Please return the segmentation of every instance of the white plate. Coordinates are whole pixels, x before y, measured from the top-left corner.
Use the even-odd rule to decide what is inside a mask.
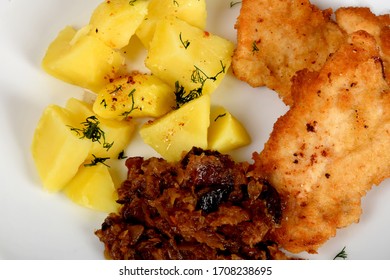
[[[52,102],[62,106],[70,96],[81,97],[83,93],[82,89],[66,84],[47,75],[40,67],[41,60],[49,43],[66,24],[80,27],[87,23],[93,9],[101,1],[59,0],[0,0],[0,61],[1,65],[0,84],[0,172],[1,176],[0,191],[0,259],[103,259],[103,246],[94,235],[94,230],[99,228],[106,215],[76,206],[60,194],[48,194],[42,190],[30,155],[30,146],[35,126],[44,108]],[[390,227],[387,223],[390,210],[390,181],[386,180],[378,187],[374,187],[363,200],[363,214],[359,223],[338,231],[337,236],[326,243],[317,255],[302,255],[313,259],[332,259],[345,245],[349,259],[390,259]],[[277,117],[284,113],[287,109],[272,91],[264,89],[254,89],[230,77],[225,79],[219,89],[213,95],[213,102],[226,106],[235,115],[245,123],[253,139],[253,145],[232,154],[238,160],[250,160],[252,152],[261,150]],[[207,30],[235,41],[235,31],[233,27],[240,8],[239,4],[231,8],[229,0],[208,0],[209,20]],[[357,5],[371,7],[375,13],[390,13],[390,1],[376,1],[364,0],[348,1],[331,0],[325,1],[311,1],[322,8]],[[128,154],[148,156],[156,155],[151,149],[136,141],[129,149]]]

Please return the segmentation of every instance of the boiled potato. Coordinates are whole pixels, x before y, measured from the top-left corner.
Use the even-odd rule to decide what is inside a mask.
[[[142,0],[135,0],[131,1],[127,0],[112,0],[102,2],[93,12],[90,20],[90,24],[92,27],[92,32],[100,39],[110,47],[114,49],[120,49],[126,46],[129,42],[130,38],[134,35],[136,30],[144,19],[147,13],[147,7],[150,1]]]
[[[74,178],[65,186],[63,190],[66,196],[70,198],[74,202],[80,205],[91,209],[109,213],[117,211],[120,205],[116,203],[117,197],[116,190],[108,168],[105,164],[98,164],[93,166],[82,165]]]
[[[66,108],[74,113],[77,117],[79,123],[74,127],[80,129],[84,127],[82,123],[86,122],[86,119],[92,116],[96,117],[97,121],[91,120],[94,123],[98,123],[97,129],[99,129],[103,136],[97,141],[93,142],[90,152],[90,157],[93,155],[100,158],[105,158],[107,157],[115,159],[124,150],[125,150],[134,134],[136,126],[133,121],[123,121],[107,120],[96,116],[92,109],[92,105],[83,101],[73,98],[71,98],[67,101]]]
[[[162,117],[143,125],[140,130],[140,134],[145,143],[149,145],[155,150],[164,158],[169,161],[176,161],[180,159],[183,152],[187,152],[194,146],[205,149],[207,148],[207,131],[210,120],[210,95],[204,95],[187,103],[178,109],[171,112]]]
[[[75,175],[80,165],[84,162],[88,155],[92,144],[88,139],[80,139],[80,137],[70,129],[78,123],[73,113],[68,110],[56,105],[50,105],[44,111],[35,130],[31,148],[33,159],[44,188],[49,191],[54,192],[61,190]]]
[[[90,26],[86,26],[78,31],[69,26],[63,29],[49,46],[42,61],[42,66],[45,71],[51,75],[66,82],[94,91],[98,91],[121,71],[123,70],[124,60],[120,53],[113,50],[96,37],[89,34]]]
[[[100,91],[94,103],[93,108],[94,112],[100,117],[108,119],[123,119],[127,117],[158,117],[163,115],[175,108],[176,101],[175,100],[174,90],[155,76],[153,75],[137,73],[132,74],[116,80],[109,84]]]
[[[202,30],[174,17],[171,17],[160,21],[156,28],[148,53],[145,64],[151,71],[155,75],[172,87],[178,82],[188,92],[195,90],[207,94],[213,92],[221,82],[231,64],[231,58],[234,48],[233,43],[227,40]]]
[[[188,23],[201,29],[205,29],[207,16],[206,5],[205,0],[179,0],[175,1],[169,0],[151,0],[148,7],[148,12],[147,16],[139,27],[136,31],[136,34],[146,48],[149,48],[149,45],[153,37],[155,30],[157,24],[159,24],[159,20],[163,19],[168,16],[174,16],[187,22]]]
[[[219,106],[217,107],[212,107],[210,117],[210,125],[208,133],[208,145],[209,149],[216,150],[222,153],[228,152],[235,149],[248,145],[251,141],[250,137],[244,126],[229,112],[224,108]]]

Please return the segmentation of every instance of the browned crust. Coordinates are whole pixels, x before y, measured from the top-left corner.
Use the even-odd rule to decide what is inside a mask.
[[[380,54],[382,58],[384,65],[384,72],[387,80],[390,84],[390,14],[385,14],[377,16],[367,7],[344,7],[339,9],[335,13],[337,22],[342,29],[349,34],[350,34],[359,30],[363,30],[374,36],[378,44],[380,50]]]
[[[350,35],[348,41],[328,60],[320,71],[314,73],[303,69],[293,80],[292,93],[294,104],[290,110],[276,122],[272,133],[262,152],[254,155],[255,169],[259,176],[266,177],[282,196],[285,203],[284,217],[281,228],[274,231],[277,242],[286,249],[295,253],[303,251],[316,252],[321,245],[336,234],[337,229],[358,221],[362,212],[360,205],[362,196],[375,184],[390,176],[390,91],[383,75],[383,66],[376,42],[372,36],[362,30]]]
[[[232,68],[236,77],[255,87],[266,86],[276,91],[286,104],[291,105],[292,101],[290,92],[291,86],[291,79],[297,71],[302,69],[319,70],[330,54],[336,50],[344,39],[344,34],[340,29],[330,18],[333,11],[329,9],[322,11],[307,0],[243,0],[241,10],[235,27],[237,31],[237,47],[233,55]]]

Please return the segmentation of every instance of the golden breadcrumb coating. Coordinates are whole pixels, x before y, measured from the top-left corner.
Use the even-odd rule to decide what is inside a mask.
[[[304,251],[315,253],[321,245],[336,234],[336,230],[359,221],[362,212],[361,199],[372,186],[378,184],[390,175],[390,88],[384,77],[382,61],[375,38],[362,30],[350,35],[347,42],[332,56],[319,71],[302,70],[293,80],[292,91],[293,105],[290,110],[275,123],[273,131],[262,152],[253,154],[256,176],[266,178],[279,192],[285,205],[281,227],[273,232],[277,243],[293,253]]]
[[[380,48],[380,52],[384,63],[384,69],[386,78],[389,83],[390,81],[390,15],[386,14],[378,16],[371,12],[370,8],[364,7],[344,7],[339,9],[335,13],[337,22],[341,28],[349,34],[355,32],[359,30],[363,30],[369,33],[374,36]]]
[[[237,35],[237,46],[233,56],[232,65],[233,72],[236,77],[254,87],[266,86],[276,91],[287,105],[292,105],[291,88],[291,79],[297,71],[302,69],[319,70],[330,54],[334,52],[345,39],[344,32],[330,19],[332,12],[331,8],[323,11],[306,0],[244,0],[236,23]]]

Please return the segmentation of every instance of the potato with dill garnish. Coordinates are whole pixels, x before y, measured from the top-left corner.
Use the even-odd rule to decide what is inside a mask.
[[[130,117],[158,117],[164,115],[175,107],[175,97],[173,89],[154,75],[146,74],[135,72],[116,79],[99,91],[93,106],[94,112],[99,116],[106,119],[112,119],[121,120]]]
[[[154,35],[155,30],[160,21],[168,16],[174,16],[192,25],[201,29],[205,29],[207,16],[206,5],[206,0],[182,0],[178,1],[168,0],[150,0],[148,7],[148,13],[135,33],[145,47],[148,48],[151,41]]]
[[[116,120],[108,120],[96,115],[92,109],[92,104],[74,98],[70,98],[67,102],[65,107],[76,115],[78,119],[78,124],[74,129],[81,129],[81,123],[85,123],[87,119],[93,124],[98,125],[101,132],[101,138],[94,141],[89,154],[92,155],[103,158],[117,158],[120,152],[126,148],[130,142],[135,132],[136,126],[135,122],[131,120],[122,121]],[[91,118],[95,119],[90,120]]]
[[[71,179],[76,174],[79,167],[87,157],[93,143],[87,139],[79,137],[76,132],[72,131],[70,128],[78,125],[78,121],[76,117],[73,113],[66,109],[56,105],[50,105],[44,111],[35,130],[34,136],[31,148],[33,159],[44,188],[51,192],[55,192],[61,190]]]
[[[107,120],[99,118],[93,113],[91,105],[75,98],[70,98],[64,108],[57,105],[49,105],[43,113],[35,131],[31,149],[35,165],[45,189],[55,192],[61,190],[77,173],[80,166],[87,160],[93,157],[101,158],[114,159],[118,158],[120,152],[126,148],[132,137],[135,130],[135,124],[131,121],[121,121]]]
[[[101,40],[108,46],[114,49],[120,49],[126,46],[129,42],[130,38],[134,35],[136,30],[144,19],[147,13],[147,9],[149,1],[141,0],[135,0],[131,1],[127,0],[113,0],[109,1],[104,1],[96,7],[92,14],[90,21],[90,25],[92,26],[92,34],[99,38]]]
[[[212,150],[216,150],[220,152],[227,152],[249,144],[251,140],[250,136],[244,127],[237,118],[232,115],[228,110],[220,106],[216,106],[211,108],[210,121],[210,126],[208,132],[208,148]]]
[[[166,18],[168,19],[161,20],[156,28],[145,62],[146,67],[150,69],[152,73],[172,87],[178,82],[188,92],[197,89],[201,90],[203,94],[208,94],[214,91],[223,79],[227,72],[231,64],[231,58],[235,44],[223,38],[193,26],[184,21],[173,17]]]

